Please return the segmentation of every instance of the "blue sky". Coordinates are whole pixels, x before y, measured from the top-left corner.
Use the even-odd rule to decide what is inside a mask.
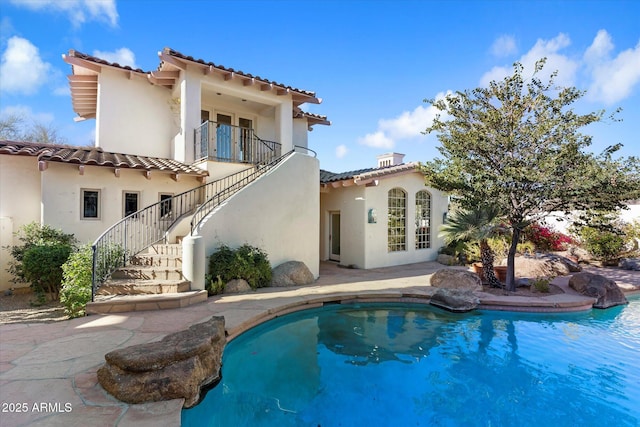
[[[302,89],[315,91],[324,101],[319,105],[302,105],[307,111],[328,116],[332,126],[315,126],[310,135],[310,147],[318,152],[322,168],[337,172],[375,166],[375,156],[390,150],[406,154],[405,161],[426,161],[438,155],[436,136],[421,134],[435,114],[423,100],[451,91],[471,89],[509,73],[514,60],[530,66],[542,56],[548,57],[547,71],[559,70],[558,83],[587,90],[587,94],[575,107],[578,112],[622,108],[621,121],[590,125],[584,132],[594,135],[593,151],[599,152],[611,144],[624,143],[622,155],[640,155],[640,1],[331,1],[284,1],[18,0],[0,0],[0,115],[18,113],[54,127],[72,145],[92,144],[95,120],[75,124],[66,77],[71,68],[60,57],[70,49],[149,71],[159,66],[157,52],[164,47]]]

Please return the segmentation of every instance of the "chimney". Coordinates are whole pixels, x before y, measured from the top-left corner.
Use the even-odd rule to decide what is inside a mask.
[[[377,156],[378,166],[376,167],[387,167],[392,166],[399,165],[403,163],[403,159],[405,155],[400,153],[390,152],[392,153],[387,153]]]

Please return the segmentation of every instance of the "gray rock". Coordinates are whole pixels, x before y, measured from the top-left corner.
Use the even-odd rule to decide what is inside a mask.
[[[222,354],[226,342],[224,318],[214,316],[208,321],[191,326],[189,329],[168,335],[160,341],[132,346],[110,352],[105,355],[106,363],[97,371],[98,379],[103,388],[118,399],[131,404],[185,398],[184,408],[193,407],[199,400],[201,387],[219,380]]]
[[[313,283],[315,279],[313,275],[305,264],[299,261],[290,261],[279,265],[272,270],[272,277],[271,286],[278,287],[305,285]]]
[[[439,254],[437,258],[437,262],[441,264],[449,266],[458,264],[457,263],[457,261],[455,257],[450,255],[444,254]]]
[[[479,276],[469,271],[454,269],[440,269],[430,277],[430,285],[434,287],[445,289],[455,289],[475,291],[482,291],[482,283]]]
[[[593,306],[595,308],[607,308],[619,305],[627,304],[628,302],[622,291],[614,281],[603,276],[586,272],[581,272],[572,276],[569,281],[569,287],[575,290],[582,295],[597,299]]]
[[[619,267],[625,270],[640,271],[640,259],[636,258],[622,258],[619,263]]]
[[[479,305],[479,299],[469,290],[439,288],[432,296],[430,302],[433,305],[446,310],[454,312],[465,312],[473,310]]]
[[[246,280],[242,279],[233,279],[225,284],[223,293],[225,294],[240,293],[244,293],[252,290],[250,286]]]

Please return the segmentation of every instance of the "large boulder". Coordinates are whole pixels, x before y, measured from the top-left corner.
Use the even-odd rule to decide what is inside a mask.
[[[246,280],[242,279],[233,279],[226,283],[224,287],[223,294],[232,294],[243,293],[248,292],[252,290],[249,284]]]
[[[585,272],[581,272],[572,276],[569,281],[569,286],[580,294],[597,299],[593,306],[595,308],[607,308],[619,305],[627,304],[628,302],[622,291],[614,281],[601,275]]]
[[[97,371],[98,379],[103,388],[118,399],[131,404],[185,398],[184,408],[193,407],[198,401],[202,387],[219,380],[222,354],[226,341],[224,323],[224,318],[214,316],[208,321],[191,326],[189,329],[168,335],[158,342],[136,345],[113,351],[105,355],[106,363]]]
[[[479,298],[474,295],[472,291],[459,289],[451,289],[439,288],[432,296],[430,300],[430,304],[453,312],[465,312],[473,310],[479,305]]]
[[[619,263],[619,267],[625,270],[640,271],[640,259],[638,258],[622,258]]]
[[[582,270],[579,265],[568,258],[553,254],[544,254],[535,257],[525,256],[520,256],[515,258],[515,275],[518,277],[527,277],[531,278],[540,277],[553,277],[567,275],[573,272],[579,272]]]
[[[469,271],[454,269],[441,269],[433,274],[430,279],[430,285],[434,287],[446,289],[454,289],[474,291],[482,291],[482,283],[479,276]]]
[[[271,286],[278,287],[305,285],[313,283],[315,279],[313,275],[305,264],[299,261],[290,261],[279,265],[272,270],[272,277]]]

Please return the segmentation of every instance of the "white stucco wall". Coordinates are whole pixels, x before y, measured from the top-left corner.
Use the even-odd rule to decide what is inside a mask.
[[[317,159],[306,155],[295,153],[268,174],[263,176],[233,196],[202,224],[197,233],[205,238],[206,253],[207,257],[222,244],[237,247],[246,243],[260,248],[266,252],[272,265],[276,266],[287,261],[295,260],[304,262],[316,278],[319,273],[319,198],[318,194],[319,166]]]
[[[321,255],[323,260],[329,259],[329,215],[331,211],[341,211],[341,252],[340,263],[367,269],[435,260],[439,248],[445,244],[438,236],[439,229],[442,224],[443,216],[448,207],[448,197],[440,191],[425,186],[423,176],[417,173],[379,179],[377,187],[352,186],[330,189],[328,193],[321,194]],[[407,194],[406,230],[407,246],[405,251],[388,252],[388,191],[396,187],[404,190]],[[426,189],[431,195],[431,247],[427,249],[415,249],[415,193]],[[368,209],[375,209],[377,216],[377,223],[368,223]]]
[[[120,71],[104,67],[99,77],[97,117],[96,126],[96,145],[107,151],[157,157],[171,158],[173,138],[179,128],[179,114],[172,113],[171,106],[171,92],[165,88],[149,84],[147,80],[136,76],[129,79]]]
[[[160,193],[178,194],[200,184],[196,178],[182,175],[177,183],[168,174],[152,171],[150,179],[146,179],[142,170],[120,169],[120,177],[116,177],[112,168],[85,166],[84,175],[79,175],[78,165],[73,165],[50,162],[47,170],[43,172],[43,194],[42,198],[43,212],[43,222],[74,234],[81,243],[91,243],[105,230],[123,217],[123,199],[125,191],[139,192],[139,209],[159,201]],[[100,190],[100,219],[81,219],[81,189]]]
[[[293,119],[293,144],[299,146],[307,148],[308,146],[308,123],[306,119]]]
[[[28,286],[28,284],[22,284],[16,285],[10,282],[12,277],[7,271],[11,258],[9,252],[3,247],[20,243],[13,234],[22,226],[32,222],[40,222],[41,208],[40,200],[41,190],[41,177],[35,157],[0,155],[0,292],[15,286],[16,287]]]

